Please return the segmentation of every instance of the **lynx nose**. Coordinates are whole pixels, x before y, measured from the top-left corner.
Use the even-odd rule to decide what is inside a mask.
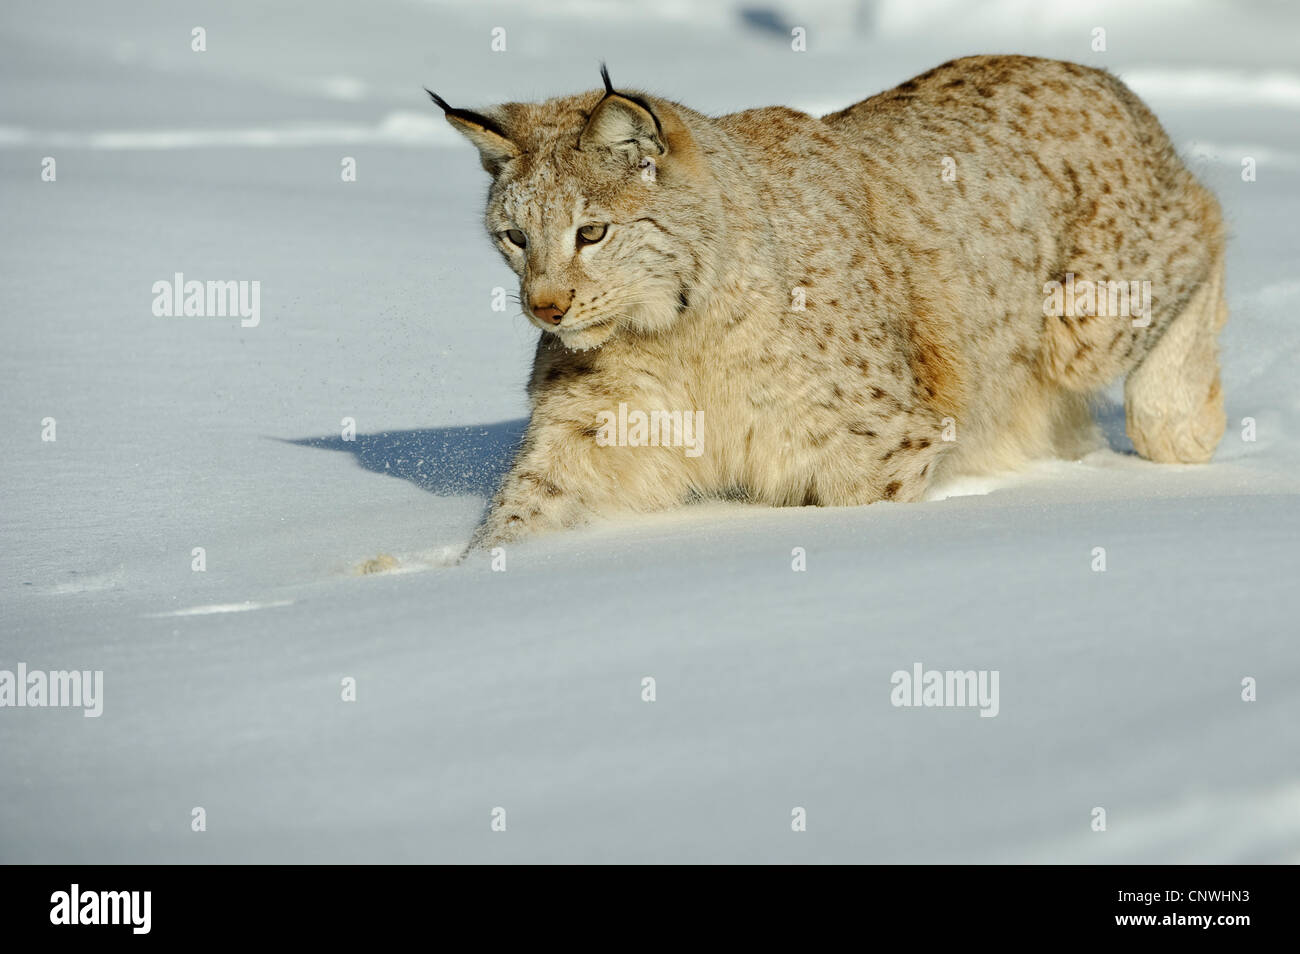
[[[563,316],[567,311],[567,306],[562,308],[555,304],[539,305],[535,304],[531,306],[533,314],[538,318],[557,326],[561,321]]]

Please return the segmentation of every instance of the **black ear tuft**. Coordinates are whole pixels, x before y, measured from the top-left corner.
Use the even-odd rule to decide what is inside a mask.
[[[615,93],[606,64],[602,60],[600,70],[607,96]]]
[[[436,104],[446,112],[450,112],[454,110],[448,103],[437,94],[426,88],[424,88],[426,92]]]
[[[509,135],[496,120],[482,114],[468,110],[453,107],[438,95],[427,88],[424,88],[433,101],[442,109],[449,121],[467,123],[479,127],[505,139],[509,139]]]

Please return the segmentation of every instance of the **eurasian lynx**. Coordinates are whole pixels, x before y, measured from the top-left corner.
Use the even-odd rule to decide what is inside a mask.
[[[1227,318],[1222,281],[1224,230],[1217,202],[1179,160],[1155,117],[1120,81],[1105,72],[1069,63],[1015,56],[979,56],[954,61],[822,119],[777,106],[713,118],[651,95],[605,89],[535,104],[510,103],[476,113],[451,107],[435,95],[448,120],[475,145],[491,178],[485,225],[519,280],[525,313],[542,331],[529,387],[533,413],[527,435],[474,543],[489,545],[623,511],[658,511],[700,496],[736,495],[762,504],[844,506],[921,499],[932,482],[955,473],[1008,468],[1037,455],[1079,455],[1094,439],[1087,399],[1124,373],[1128,432],[1139,454],[1160,462],[1207,462],[1225,429],[1215,337]]]

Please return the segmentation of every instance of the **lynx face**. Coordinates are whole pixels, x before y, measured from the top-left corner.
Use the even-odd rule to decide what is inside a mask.
[[[655,333],[669,328],[687,307],[696,259],[689,250],[690,229],[675,222],[690,183],[681,174],[663,174],[674,167],[661,122],[645,101],[607,88],[605,95],[591,94],[539,104],[507,104],[478,114],[452,108],[436,97],[450,122],[479,148],[482,165],[493,177],[484,221],[491,239],[519,279],[522,310],[532,323],[574,351],[598,347],[620,333]]]
[[[584,349],[598,346],[627,326],[647,331],[671,322],[676,317],[679,285],[663,239],[654,223],[648,184],[637,174],[563,145],[551,154],[508,162],[491,189],[486,217],[487,228],[496,246],[520,279],[520,297],[526,316],[543,331],[557,335],[568,348]]]

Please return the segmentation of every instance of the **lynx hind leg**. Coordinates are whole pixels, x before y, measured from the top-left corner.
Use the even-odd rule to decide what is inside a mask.
[[[1203,463],[1210,460],[1225,430],[1226,421],[1221,390],[1216,336],[1227,321],[1227,307],[1223,297],[1222,257],[1217,258],[1206,281],[1195,292],[1152,349],[1125,379],[1126,430],[1139,455],[1161,463]]]

